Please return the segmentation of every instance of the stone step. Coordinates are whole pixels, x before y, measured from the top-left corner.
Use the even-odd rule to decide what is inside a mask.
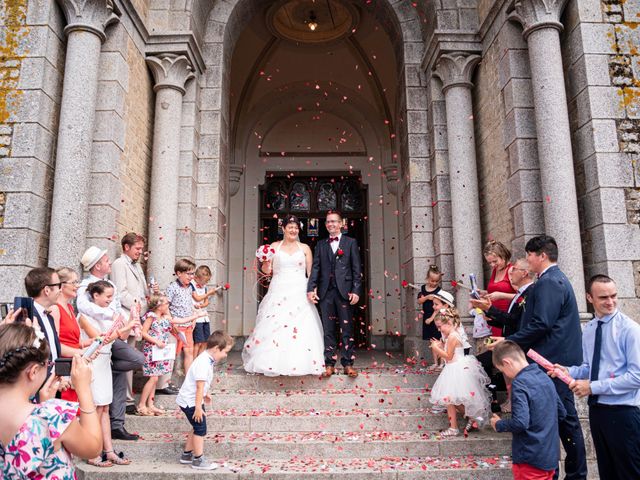
[[[312,376],[291,377],[287,376],[269,377],[261,375],[247,374],[237,368],[220,370],[214,379],[211,388],[217,390],[235,391],[240,390],[252,390],[261,391],[339,389],[348,389],[361,388],[376,389],[415,388],[427,388],[433,385],[437,378],[437,374],[432,374],[423,369],[398,366],[399,367],[368,368],[361,371],[358,377],[351,378],[341,373],[328,378]]]
[[[359,388],[344,389],[264,391],[248,390],[239,390],[235,392],[216,390],[212,392],[213,401],[218,409],[236,409],[242,411],[259,406],[264,409],[275,409],[279,408],[294,409],[305,409],[311,407],[318,409],[339,409],[359,407],[366,408],[416,408],[429,406],[429,392],[424,388],[405,388],[398,387],[391,389],[381,389]],[[176,405],[174,395],[156,395],[155,404],[161,408],[174,409]]]
[[[258,478],[277,480],[334,480],[342,478],[352,480],[439,480],[507,480],[512,478],[510,458],[498,456],[480,457],[476,456],[446,457],[398,457],[386,456],[381,458],[329,459],[315,457],[265,461],[252,459],[236,461],[217,458],[213,460],[225,465],[212,472],[201,472],[175,462],[146,460],[126,466],[116,466],[109,468],[92,467],[83,462],[78,463],[79,480],[199,480],[205,475],[222,480],[248,480]]]
[[[437,430],[448,425],[447,413],[434,414],[429,409],[383,409],[353,408],[349,409],[315,410],[311,409],[272,409],[240,410],[228,409],[222,410],[210,409],[207,413],[207,425],[213,431],[266,432],[304,432],[323,431],[327,432],[384,430],[385,431],[417,431],[421,429]],[[164,415],[149,417],[130,415],[126,416],[126,427],[128,431],[141,433],[152,432],[179,432],[188,430],[188,423],[182,412],[178,408]]]
[[[408,455],[424,457],[454,456],[461,455],[501,455],[509,451],[512,436],[497,434],[489,429],[470,433],[468,437],[440,438],[438,431],[404,432],[392,432],[382,431],[366,432],[360,431],[331,433],[323,432],[274,433],[268,432],[228,432],[208,434],[205,443],[205,454],[212,458],[224,458],[236,460],[256,459],[288,459],[294,457],[347,458],[371,457],[375,458],[387,456],[399,457]],[[158,433],[156,434],[144,434],[142,439],[135,442],[114,442],[116,450],[124,450],[128,457],[135,461],[149,458],[178,459],[186,438],[187,433]]]

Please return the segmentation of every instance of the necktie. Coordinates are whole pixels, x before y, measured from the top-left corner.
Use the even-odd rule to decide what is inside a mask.
[[[602,334],[602,321],[598,321],[598,325],[596,329],[593,356],[591,364],[590,381],[597,381],[598,379],[600,358],[601,354]],[[597,404],[598,395],[590,395],[588,399],[588,405],[592,406]]]
[[[329,241],[332,242],[336,241],[336,242],[340,239],[337,237],[330,237]]]

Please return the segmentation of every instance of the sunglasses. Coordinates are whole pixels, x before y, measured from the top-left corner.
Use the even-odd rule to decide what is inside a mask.
[[[64,282],[58,282],[60,283],[48,284],[45,286],[53,288],[54,287],[61,288],[61,287],[63,283]]]

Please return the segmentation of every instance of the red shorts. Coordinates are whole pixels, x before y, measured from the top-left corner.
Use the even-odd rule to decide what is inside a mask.
[[[193,324],[187,327],[177,327],[178,331],[182,333],[186,338],[186,344],[180,337],[180,335],[174,335],[177,340],[176,351],[176,355],[180,353],[184,347],[193,348],[194,344],[193,339],[193,334],[194,326]]]
[[[528,464],[513,464],[512,467],[513,476],[514,480],[552,480],[556,469],[548,471],[539,469]]]

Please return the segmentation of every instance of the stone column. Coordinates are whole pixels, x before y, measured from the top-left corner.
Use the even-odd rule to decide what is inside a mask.
[[[58,0],[68,23],[64,30],[67,37],[65,68],[59,121],[49,244],[49,265],[56,267],[63,266],[77,266],[84,251],[90,191],[90,173],[101,44],[106,40],[105,28],[119,18],[114,14],[112,0]]]
[[[441,55],[436,62],[434,74],[442,80],[445,99],[447,123],[449,179],[450,184],[455,278],[469,285],[469,273],[475,273],[481,287],[483,268],[482,245],[475,138],[471,89],[473,85],[471,79],[474,68],[481,60],[480,55],[470,54],[454,53]],[[456,303],[463,313],[468,303],[469,294],[466,289],[458,289],[456,295]]]
[[[180,139],[181,127],[182,105],[186,82],[194,77],[191,65],[187,57],[182,55],[167,54],[155,57],[147,57],[147,64],[151,70],[155,81],[154,92],[156,93],[150,200],[149,238],[148,243],[150,252],[147,275],[154,276],[161,288],[165,288],[172,281],[176,250],[177,221],[179,181]]]
[[[563,27],[559,20],[567,0],[516,0],[509,18],[521,24],[524,28],[523,35],[528,44],[535,113],[545,227],[546,233],[556,239],[559,249],[559,265],[572,283],[580,311],[586,312],[584,273],[571,138],[560,42],[560,33]]]

